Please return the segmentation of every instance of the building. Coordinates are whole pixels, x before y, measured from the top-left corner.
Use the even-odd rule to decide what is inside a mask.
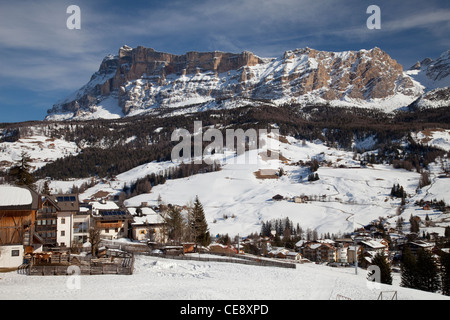
[[[111,201],[101,200],[88,203],[92,206],[92,226],[100,230],[100,238],[111,240],[123,238],[130,238],[129,233],[130,225],[134,217],[126,210],[120,210],[116,203]]]
[[[322,243],[320,247],[319,246],[317,255],[318,261],[325,262],[335,262],[336,260],[336,249],[332,244],[326,243]]]
[[[0,185],[0,268],[16,268],[22,264],[25,251],[32,251],[41,247],[40,239],[34,233],[36,218],[36,214],[38,210],[40,202],[38,194],[31,189],[25,187],[21,187],[5,185]]]
[[[431,242],[427,242],[422,240],[417,240],[413,241],[407,242],[406,243],[399,245],[399,247],[400,251],[404,250],[405,247],[408,247],[413,255],[417,255],[418,251],[421,250],[426,250],[430,251],[434,248],[435,244]]]
[[[305,203],[310,199],[306,196],[294,196],[293,200],[294,200],[295,203]]]
[[[348,244],[340,244],[336,249],[336,261],[340,263],[348,263]]]
[[[307,243],[303,245],[302,251],[304,258],[305,258],[311,261],[322,262],[335,262],[337,257],[337,250],[332,244],[328,243],[318,243],[312,242],[314,243]]]
[[[66,194],[62,195],[50,195],[44,196],[36,218],[36,231],[43,240],[46,249],[51,249],[57,247],[62,247],[64,248],[71,247],[74,236],[74,217],[79,213],[79,206],[78,195],[74,194]]]
[[[132,239],[135,240],[142,241],[146,240],[146,241],[163,243],[167,242],[168,238],[166,230],[166,224],[163,218],[159,213],[155,212],[152,208],[142,206],[135,208],[128,208],[128,210],[133,216],[133,222],[131,223],[132,233]]]
[[[360,255],[363,253],[363,247],[358,245],[349,245],[347,249],[347,262],[351,264],[355,263]]]
[[[36,218],[36,224],[35,231],[41,240],[44,247],[44,250],[48,250],[57,246],[56,235],[57,237],[57,211],[59,208],[54,200],[47,196],[47,197],[42,198],[42,202],[37,213]]]
[[[73,218],[73,237],[72,241],[73,245],[78,246],[88,242],[89,238],[89,230],[91,226],[91,220],[92,206],[88,204],[83,203],[79,205],[79,210]]]
[[[387,241],[384,239],[367,239],[369,240],[364,240],[360,242],[360,244],[363,248],[365,252],[366,251],[378,253],[384,253],[387,257],[388,253],[389,245]]]
[[[219,243],[214,243],[209,245],[209,252],[224,254],[228,254],[230,255],[237,254],[237,249],[232,246],[228,245],[224,245]]]

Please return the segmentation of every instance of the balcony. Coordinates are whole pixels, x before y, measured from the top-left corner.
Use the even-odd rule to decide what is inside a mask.
[[[122,228],[123,224],[123,222],[121,221],[118,221],[114,222],[98,222],[96,223],[96,227],[102,229],[113,229],[117,228],[118,229]]]

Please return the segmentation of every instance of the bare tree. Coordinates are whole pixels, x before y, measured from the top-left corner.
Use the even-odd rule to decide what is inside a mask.
[[[94,257],[97,255],[98,247],[101,241],[100,236],[100,229],[95,226],[89,229],[89,240],[91,244],[91,253]]]

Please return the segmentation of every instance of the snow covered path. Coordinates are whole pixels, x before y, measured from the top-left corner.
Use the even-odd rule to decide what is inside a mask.
[[[321,265],[309,264],[298,265],[296,269],[289,269],[214,262],[184,261],[142,256],[136,256],[135,273],[131,276],[111,275],[82,276],[74,282],[74,276],[24,276],[13,272],[0,274],[0,299],[89,299],[118,300],[127,299],[150,300],[334,300],[341,296],[357,300],[377,300],[380,291],[397,290],[399,300],[429,300],[450,299],[450,297],[399,287],[399,274],[394,274],[394,286],[380,285],[380,288],[372,289],[367,285],[365,270],[361,269],[356,276],[353,268],[333,268]]]

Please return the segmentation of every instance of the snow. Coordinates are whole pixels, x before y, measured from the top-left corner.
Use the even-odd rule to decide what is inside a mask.
[[[100,102],[95,105],[90,107],[89,110],[79,110],[76,114],[72,113],[52,114],[47,116],[46,120],[52,121],[69,120],[81,120],[104,119],[117,119],[123,117],[123,113],[122,109],[119,105],[118,98],[112,95],[107,97]]]
[[[296,269],[254,266],[230,263],[174,260],[155,257],[136,256],[134,275],[50,276],[28,276],[17,274],[16,272],[2,273],[0,279],[0,299],[10,300],[21,299],[64,300],[129,300],[133,299],[140,300],[334,300],[344,297],[354,300],[376,300],[382,290],[386,296],[393,295],[385,291],[397,290],[397,300],[448,300],[450,297],[401,287],[399,285],[399,274],[393,274],[393,285],[376,284],[367,282],[367,271],[360,268],[356,276],[353,268],[336,268],[308,263],[304,264],[297,264]],[[79,277],[75,283],[74,277]]]
[[[13,163],[21,158],[21,154],[24,150],[28,154],[31,159],[31,165],[33,170],[38,169],[57,159],[71,155],[78,155],[79,149],[75,142],[71,142],[61,139],[50,138],[42,134],[33,134],[29,136],[21,138],[15,142],[4,142],[0,143],[0,163],[3,163],[9,164]],[[1,164],[0,167],[1,168],[5,166]]]
[[[442,149],[446,151],[450,151],[450,130],[446,129],[432,129],[424,131],[419,131],[411,136],[418,142],[423,144],[437,147]]]
[[[96,201],[93,201],[88,204],[92,205],[92,211],[94,212],[98,212],[98,210],[118,210],[119,208],[119,207],[115,202],[111,201],[100,202]]]
[[[88,189],[87,191],[80,195],[80,200],[88,199],[92,197],[93,195],[99,191],[103,191],[113,193],[111,194],[116,194],[120,193],[125,185],[130,186],[137,180],[153,173],[158,174],[162,172],[166,169],[178,166],[170,161],[162,162],[158,162],[154,161],[149,163],[142,165],[120,174],[116,176],[114,180],[105,182],[99,183],[93,187]]]
[[[32,202],[32,196],[30,191],[26,189],[12,186],[0,185],[0,206],[12,206],[17,205],[15,206],[30,205]]]
[[[341,88],[343,95],[341,99],[329,101],[323,99],[322,95],[332,87],[333,81],[353,71],[362,58],[368,63],[371,50],[361,50],[362,55],[352,65],[336,70],[331,65],[336,61],[349,62],[355,60],[356,51],[328,52],[306,48],[287,51],[282,57],[262,59],[260,64],[220,73],[209,70],[188,74],[169,74],[163,78],[144,74],[141,78],[128,81],[123,84],[122,101],[126,101],[127,114],[125,116],[117,102],[117,90],[104,100],[104,96],[97,97],[101,102],[72,114],[63,112],[57,108],[45,119],[49,120],[111,118],[134,116],[155,112],[160,108],[173,109],[173,114],[183,114],[206,109],[219,109],[251,104],[257,106],[260,102],[247,99],[254,98],[270,101],[277,105],[295,102],[301,104],[312,103],[348,107],[376,108],[389,112],[409,105],[423,94],[425,88],[449,86],[449,76],[432,85],[424,70],[420,72],[417,70],[407,71],[398,79],[392,95],[384,99],[353,99],[348,97],[353,87]],[[285,80],[305,77],[322,65],[330,70],[329,85],[299,96],[304,90],[296,85],[297,80]],[[96,86],[114,77],[114,69],[104,73],[95,73],[89,83],[57,105],[76,100],[87,94],[91,94]],[[439,61],[446,61],[442,55]],[[405,87],[405,83],[413,85]]]
[[[164,202],[183,206],[194,200],[197,195],[203,205],[211,234],[247,235],[260,230],[262,222],[278,218],[288,217],[304,229],[308,228],[315,229],[319,232],[341,233],[353,231],[353,218],[357,224],[367,224],[381,216],[394,216],[399,203],[399,199],[391,199],[390,192],[394,184],[401,184],[408,194],[415,194],[420,177],[418,173],[393,168],[386,165],[374,165],[373,167],[359,168],[359,163],[352,159],[353,153],[329,148],[321,143],[307,143],[303,147],[302,142],[289,138],[290,143],[280,143],[280,149],[283,156],[290,160],[286,164],[276,160],[265,161],[261,157],[256,164],[232,164],[236,158],[226,159],[220,171],[201,174],[181,179],[169,180],[164,184],[153,187],[150,193],[142,194],[124,201],[127,207],[139,206],[143,202],[156,206],[159,195]],[[307,161],[315,158],[322,159],[332,163],[331,167],[321,166],[317,172],[321,180],[313,182],[307,181],[309,168],[289,164],[300,160]],[[287,174],[277,179],[257,179],[254,173],[260,169],[277,169],[281,166]],[[312,200],[302,204],[296,203],[291,200],[273,201],[272,197],[277,194],[290,198],[306,194]],[[341,164],[348,168],[338,168]]]

